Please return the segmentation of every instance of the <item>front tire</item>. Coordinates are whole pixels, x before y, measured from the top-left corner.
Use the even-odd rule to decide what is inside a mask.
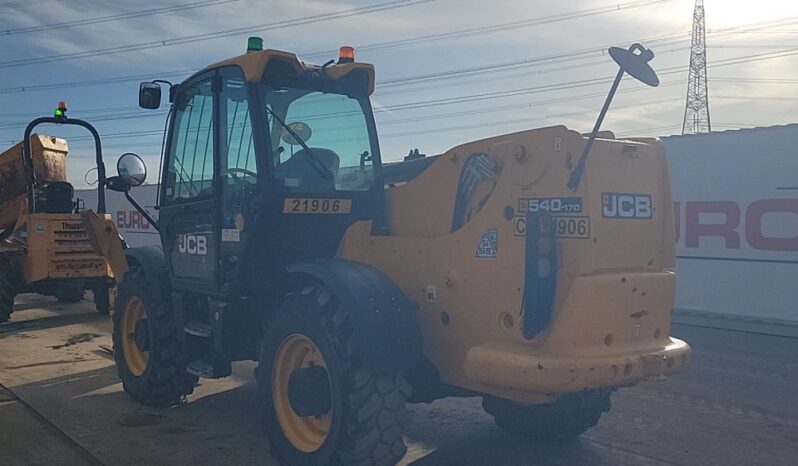
[[[160,292],[147,286],[143,270],[134,266],[125,275],[119,286],[113,320],[114,324],[113,337],[115,359],[118,373],[124,389],[133,400],[150,406],[172,406],[180,403],[185,396],[192,393],[198,378],[186,371],[185,357],[177,338],[177,330],[168,297],[162,296]]]
[[[300,465],[394,465],[404,456],[406,449],[402,437],[406,414],[405,403],[411,389],[399,374],[370,369],[363,366],[352,338],[352,327],[348,317],[338,307],[336,299],[327,288],[316,286],[286,295],[278,306],[276,317],[265,328],[261,356],[256,374],[259,387],[259,403],[264,412],[264,420],[272,454],[281,464]],[[291,390],[298,386],[313,393],[304,395],[311,407],[300,405]],[[316,371],[314,376],[294,384],[301,373],[309,374],[309,368]]]
[[[550,440],[567,440],[577,437],[596,425],[604,412],[608,412],[611,408],[611,389],[598,389],[564,394],[554,401],[549,403],[534,405],[526,405],[499,398],[485,396],[483,400],[483,409],[494,417],[496,424],[500,427],[515,434],[533,439]]]
[[[7,322],[10,318],[13,308],[15,296],[17,292],[19,283],[19,273],[13,260],[5,257],[0,257],[0,323]]]

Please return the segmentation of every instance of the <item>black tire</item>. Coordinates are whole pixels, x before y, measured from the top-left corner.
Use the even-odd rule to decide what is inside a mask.
[[[495,397],[484,397],[482,402],[484,410],[493,416],[497,425],[515,434],[534,439],[549,440],[567,440],[575,438],[596,425],[604,412],[608,412],[611,408],[611,389],[600,389],[580,392],[563,394],[553,402],[536,405],[526,405]]]
[[[114,353],[118,374],[123,384],[124,389],[133,400],[146,405],[155,406],[170,406],[178,404],[193,391],[199,378],[186,372],[186,354],[177,339],[177,329],[168,297],[161,295],[158,290],[147,286],[143,270],[133,266],[125,275],[118,288],[118,294],[115,304],[113,337]],[[126,304],[133,298],[138,298],[146,311],[146,325],[148,336],[149,349],[145,368],[142,373],[136,374],[129,368],[125,357],[122,330],[126,311]]]
[[[97,312],[103,315],[109,315],[112,305],[110,296],[112,289],[108,287],[104,286],[99,286],[92,289],[93,296],[93,300],[95,304],[95,308]]]
[[[264,412],[264,419],[272,456],[284,465],[341,465],[354,466],[377,465],[394,465],[404,456],[406,449],[402,436],[406,419],[405,403],[411,388],[399,374],[370,370],[361,364],[358,350],[352,339],[352,327],[348,317],[339,309],[335,297],[326,288],[315,286],[287,294],[278,305],[276,317],[265,327],[261,356],[256,374],[259,387],[259,403]],[[288,337],[297,334],[307,338],[317,346],[326,363],[331,399],[332,412],[328,433],[316,451],[304,452],[296,448],[282,430],[276,414],[272,382],[274,359],[282,342]]]
[[[84,290],[80,287],[69,285],[60,286],[55,295],[55,296],[59,303],[65,304],[69,304],[76,303],[82,300],[84,295]]]
[[[19,284],[19,272],[16,266],[16,262],[10,258],[0,257],[0,323],[7,322],[10,318],[13,308],[15,296],[17,292]]]

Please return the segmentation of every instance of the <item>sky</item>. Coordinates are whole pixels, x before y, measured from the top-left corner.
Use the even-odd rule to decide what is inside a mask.
[[[663,136],[680,133],[684,115],[694,0],[354,0],[347,2],[311,0],[141,0],[134,2],[87,0],[0,0],[0,151],[20,140],[26,123],[35,117],[50,115],[60,99],[69,103],[69,116],[92,121],[103,137],[104,158],[112,173],[114,160],[125,151],[142,155],[155,178],[166,111],[137,108],[138,81],[162,78],[178,82],[209,64],[244,52],[248,35],[262,36],[265,47],[295,52],[306,62],[320,64],[336,57],[339,45],[354,45],[358,60],[375,64],[378,82],[373,100],[384,160],[399,160],[414,148],[432,156],[464,142],[521,130],[563,124],[582,133],[590,131],[617,69],[605,49],[639,42],[656,52],[651,65],[660,72],[661,87],[649,88],[628,78],[623,81],[602,128],[623,136]],[[792,123],[798,118],[798,2],[778,0],[705,0],[710,109],[714,131]],[[69,139],[69,180],[78,187],[92,180],[93,144],[81,128],[49,127],[41,131]]]

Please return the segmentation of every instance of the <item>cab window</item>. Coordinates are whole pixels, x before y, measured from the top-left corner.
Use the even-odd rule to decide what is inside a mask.
[[[249,112],[249,103],[243,75],[240,70],[228,68],[222,71],[222,89],[221,100],[223,108],[223,126],[225,130],[224,148],[226,152],[226,178],[233,180],[245,180],[250,183],[256,183],[257,168],[255,152],[253,142],[252,127]]]
[[[166,185],[163,201],[168,202],[204,198],[212,195],[214,164],[213,156],[214,148],[214,130],[213,95],[210,77],[194,83],[180,91],[175,104],[174,132],[169,146]]]
[[[274,172],[287,190],[299,192],[364,191],[372,188],[376,177],[372,157],[371,141],[363,105],[359,99],[346,95],[299,89],[272,89],[265,94],[266,115],[270,130]],[[287,130],[272,114],[277,115],[292,131]],[[301,139],[310,151],[304,148],[296,138]],[[330,174],[325,176],[321,171]]]

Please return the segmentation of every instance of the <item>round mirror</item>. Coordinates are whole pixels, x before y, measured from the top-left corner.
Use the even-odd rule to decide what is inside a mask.
[[[145,181],[147,172],[145,163],[143,161],[137,154],[131,153],[125,153],[118,158],[117,167],[118,175],[130,186],[139,186]]]
[[[633,44],[628,50],[617,47],[611,47],[608,52],[615,62],[627,73],[648,86],[657,87],[660,83],[656,73],[648,63],[654,58],[654,53],[649,49],[645,49],[641,44]],[[634,53],[637,51],[641,53]]]
[[[293,145],[298,145],[299,143],[290,132],[292,132],[303,142],[307,142],[310,138],[312,134],[311,128],[303,122],[293,122],[286,124],[291,131],[284,128],[281,135],[282,140],[288,144]]]

